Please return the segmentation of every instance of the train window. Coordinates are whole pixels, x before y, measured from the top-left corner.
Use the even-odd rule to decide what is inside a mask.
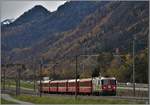
[[[47,83],[42,84],[43,87],[49,87],[49,84]]]
[[[101,84],[101,80],[98,80],[98,85],[100,85]]]
[[[73,82],[68,83],[69,86],[72,87],[70,86],[75,86],[75,83]]]
[[[57,84],[55,83],[51,83],[51,87],[57,87]]]
[[[102,85],[106,85],[109,84],[109,80],[101,80],[102,84]]]
[[[59,87],[65,87],[65,83],[59,83]]]
[[[49,83],[48,84],[47,82],[46,87],[49,87]]]
[[[87,82],[80,82],[80,84],[79,85],[84,87],[89,86],[91,86],[91,82],[89,81]]]
[[[111,80],[111,84],[114,85],[116,85],[116,80]]]
[[[102,85],[113,84],[111,85],[116,85],[116,80],[113,80],[107,79],[105,80],[101,80],[102,84]]]

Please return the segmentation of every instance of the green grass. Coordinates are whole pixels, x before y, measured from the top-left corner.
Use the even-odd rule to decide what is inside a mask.
[[[33,83],[28,83],[24,81],[21,81],[20,84],[21,87],[26,88],[33,89],[34,86]],[[16,82],[11,80],[7,80],[5,83],[5,86],[8,87],[15,87],[16,86]],[[2,81],[1,84],[3,85]]]
[[[74,97],[61,97],[57,96],[59,97],[53,96],[48,96],[50,97],[46,96],[41,96],[43,97],[35,96],[23,95],[21,96],[14,96],[15,99],[16,97],[16,99],[24,101],[33,103],[38,104],[124,104],[135,103],[135,102],[127,100],[115,99],[97,99],[85,98],[87,99],[83,98],[77,98],[77,99],[76,101]],[[141,103],[143,102],[138,102]]]
[[[18,104],[16,103],[11,101],[5,100],[1,98],[1,104]]]
[[[22,81],[21,83],[21,87],[33,89],[34,86],[33,83],[29,83]]]

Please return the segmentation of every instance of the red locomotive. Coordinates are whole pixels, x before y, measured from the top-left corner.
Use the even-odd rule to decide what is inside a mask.
[[[102,94],[111,94],[116,95],[117,84],[115,83],[117,83],[115,78],[113,77],[100,77],[102,78],[97,77],[97,78],[78,79],[76,84],[76,80],[75,79],[63,80],[53,80],[41,81],[41,88],[40,86],[40,82],[38,82],[39,90],[39,91],[49,93],[75,93],[77,91],[78,94],[91,94],[95,93]]]

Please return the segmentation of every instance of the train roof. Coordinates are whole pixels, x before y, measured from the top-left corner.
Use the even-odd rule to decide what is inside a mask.
[[[48,83],[52,80],[45,80],[43,81],[42,79],[41,83]],[[38,84],[40,84],[40,81],[37,81]]]
[[[114,77],[101,77],[101,79],[111,79],[116,80],[116,78]]]
[[[45,80],[43,81],[42,79],[41,83],[50,83],[48,82],[52,83],[56,83],[60,82],[58,83],[63,82],[73,82],[77,81],[74,79],[69,79],[67,80]],[[93,79],[97,79],[104,80],[109,79],[116,80],[116,78],[114,77],[96,77],[94,78]],[[92,78],[85,78],[81,79],[77,79],[78,82],[79,81],[83,81],[81,82],[86,81],[91,81],[92,79]],[[40,84],[40,81],[37,81],[38,84]]]
[[[75,82],[76,80],[76,79],[69,79],[68,82]],[[79,79],[77,79],[77,81],[79,81]]]
[[[59,80],[56,82],[67,82],[69,80]]]
[[[54,80],[50,81],[50,83],[56,83],[60,81],[58,80]]]
[[[84,79],[80,79],[80,81],[91,81],[93,79],[91,78],[88,78]]]

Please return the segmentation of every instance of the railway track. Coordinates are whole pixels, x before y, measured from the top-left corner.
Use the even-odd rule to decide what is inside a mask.
[[[134,100],[138,101],[139,100],[148,101],[148,97],[140,97],[126,96],[103,96],[89,95],[78,95],[78,98],[86,98],[101,99],[123,99],[130,100]],[[57,96],[62,97],[66,96],[64,97],[74,97],[74,95],[66,94],[54,94],[42,93],[42,96],[47,96],[52,97]],[[32,90],[21,90],[20,93],[22,94],[26,94],[35,96],[39,96],[39,92],[36,92]],[[7,89],[4,91],[5,90],[1,90],[1,93],[14,94],[16,93],[16,90],[14,89]]]

